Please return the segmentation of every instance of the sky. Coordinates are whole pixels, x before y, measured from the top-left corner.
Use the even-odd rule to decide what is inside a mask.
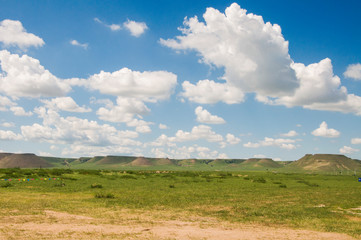
[[[276,0],[204,1],[139,1],[59,1],[34,1],[0,0],[0,152],[33,153],[43,156],[70,157],[116,155],[181,158],[239,158],[266,157],[281,161],[296,160],[307,154],[325,153],[342,155],[361,160],[361,33],[359,11],[361,4],[359,0],[301,1]]]

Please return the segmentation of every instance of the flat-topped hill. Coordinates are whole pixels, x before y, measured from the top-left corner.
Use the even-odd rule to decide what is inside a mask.
[[[53,165],[45,160],[39,157],[34,154],[28,153],[24,154],[20,154],[3,153],[0,157],[0,168],[14,168],[18,167],[23,168],[46,168],[53,167]]]
[[[361,170],[361,161],[351,159],[343,155],[333,154],[307,154],[300,159],[289,164],[288,167],[293,168],[312,171],[328,171],[357,170]]]

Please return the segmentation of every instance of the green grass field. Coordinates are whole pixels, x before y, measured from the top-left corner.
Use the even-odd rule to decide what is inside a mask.
[[[155,171],[127,171],[44,169],[0,169],[0,179],[18,179],[55,177],[60,180],[0,181],[0,213],[3,218],[15,215],[35,215],[40,214],[45,210],[51,210],[96,217],[104,211],[124,209],[150,211],[159,210],[177,213],[210,217],[214,217],[223,221],[249,223],[255,223],[270,226],[283,226],[292,228],[344,233],[357,238],[361,238],[361,182],[357,181],[357,176],[276,173],[268,172],[239,172]]]

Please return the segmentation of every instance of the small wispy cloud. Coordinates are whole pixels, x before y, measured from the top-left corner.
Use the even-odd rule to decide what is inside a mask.
[[[81,48],[87,49],[88,47],[88,43],[80,43],[76,40],[71,40],[70,43],[71,45],[76,46],[83,47]]]
[[[94,21],[99,23],[107,27],[112,31],[118,31],[122,29],[121,25],[117,24],[107,24],[102,21],[98,18],[94,18]]]

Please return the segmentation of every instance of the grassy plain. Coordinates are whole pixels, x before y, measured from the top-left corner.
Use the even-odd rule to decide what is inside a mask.
[[[191,216],[208,217],[231,223],[248,223],[274,227],[282,226],[297,229],[304,229],[327,232],[345,233],[356,238],[361,238],[361,183],[357,181],[357,176],[276,173],[270,172],[164,171],[130,171],[46,169],[0,169],[0,179],[17,178],[25,179],[29,178],[56,177],[61,179],[46,181],[37,180],[29,181],[0,181],[0,215],[3,220],[17,216],[43,216],[45,211],[53,211],[86,216],[109,223],[116,221],[120,217],[115,214],[124,211],[138,211],[152,213],[154,218],[157,219],[156,213],[167,213],[167,218],[172,219],[186,218]],[[6,233],[6,229],[0,227],[0,232]],[[164,218],[165,214],[159,214],[159,218]]]

